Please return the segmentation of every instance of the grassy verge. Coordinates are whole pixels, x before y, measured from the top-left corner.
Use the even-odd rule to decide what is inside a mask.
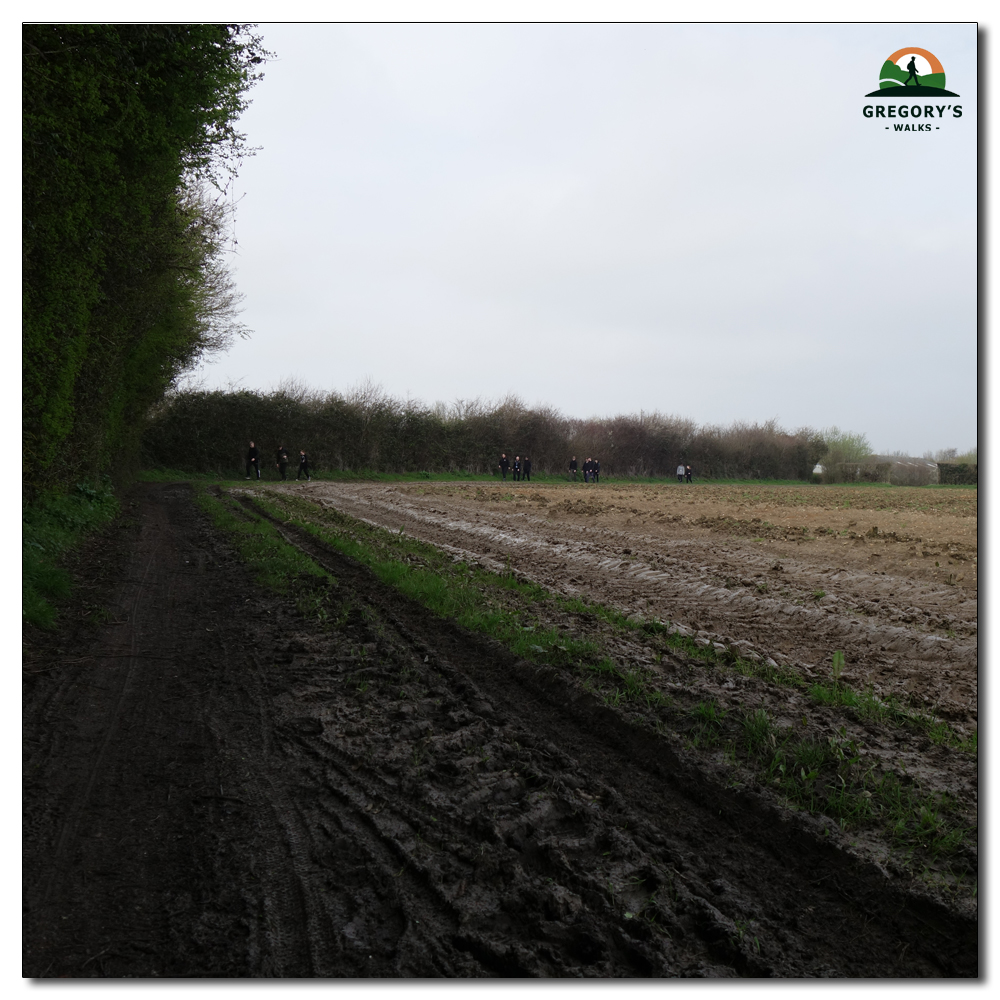
[[[593,661],[599,656],[594,642],[577,640],[558,629],[542,625],[538,605],[551,599],[543,588],[517,580],[511,573],[495,574],[450,558],[445,552],[409,537],[358,522],[332,511],[324,511],[322,524],[315,521],[316,507],[296,498],[254,498],[255,506],[273,516],[290,522],[371,569],[379,579],[443,617],[452,618],[468,630],[500,640],[516,654],[532,661],[560,666]]]
[[[504,483],[499,474],[455,472],[429,472],[419,471],[400,473],[379,472],[361,469],[357,470],[323,470],[310,473],[312,481],[333,482],[467,482]],[[247,480],[240,470],[205,472],[192,472],[175,469],[147,469],[138,474],[140,481],[158,482],[194,481],[233,484]],[[562,474],[532,473],[531,483],[539,482],[548,484],[566,482],[568,478]],[[281,479],[272,468],[262,468],[262,482],[277,482]],[[294,481],[297,464],[289,464],[288,481]],[[509,477],[507,483],[512,484],[513,480]]]
[[[564,472],[533,472],[530,483],[514,482],[512,476],[504,482],[498,473],[439,472],[417,471],[397,473],[361,469],[357,470],[320,470],[312,473],[312,481],[341,482],[477,482],[523,487],[532,484],[555,485],[576,482],[583,485],[582,474],[574,481]],[[824,484],[814,480],[725,478],[697,477],[695,484],[707,485],[756,487],[767,486],[793,487],[826,486],[838,489],[848,486],[853,489],[890,490],[897,487],[887,483],[850,483]],[[234,483],[246,481],[241,469],[194,472],[177,469],[147,469],[139,473],[138,480],[150,482],[170,482],[181,481]],[[605,484],[630,485],[672,485],[680,487],[690,485],[677,483],[676,476],[650,477],[635,477],[602,473],[601,480],[595,487]],[[922,487],[905,487],[940,490],[977,490],[974,484],[930,484]],[[263,482],[279,481],[273,468],[264,468]],[[294,480],[295,462],[289,466],[289,480]]]
[[[710,698],[689,710],[691,745],[708,749],[721,747],[729,761],[747,767],[761,783],[773,788],[794,805],[816,815],[825,815],[837,821],[843,829],[878,828],[904,850],[919,851],[935,859],[947,859],[959,852],[971,830],[960,825],[958,804],[948,794],[926,793],[902,771],[867,762],[856,740],[849,738],[843,725],[839,727],[839,737],[822,739],[790,729],[781,731],[763,707],[731,715]],[[794,687],[803,691],[814,705],[839,710],[859,721],[923,733],[933,742],[976,757],[978,753],[978,733],[963,738],[946,723],[900,703],[895,697],[879,698],[870,687],[858,692],[839,677],[844,665],[842,654],[834,654],[830,681],[810,683],[787,669],[762,661],[746,660],[727,649],[722,652],[671,631],[667,623],[638,620],[595,605],[582,605],[620,630],[658,636],[662,645],[708,667],[728,669],[745,676],[758,678],[770,685]],[[605,672],[623,681],[605,700],[614,706],[630,700],[648,705],[657,703],[634,672],[615,667]]]
[[[233,485],[240,481],[245,481],[245,477],[235,473],[228,477],[222,476],[218,473],[195,473],[182,470],[170,469],[147,469],[138,473],[136,478],[143,482],[175,482],[188,481],[197,483],[202,482],[221,483],[227,485]]]
[[[68,596],[71,589],[71,577],[62,564],[66,556],[89,536],[109,522],[118,512],[120,506],[108,481],[97,484],[80,483],[68,492],[44,496],[24,509],[22,519],[22,621],[41,628],[51,628],[55,621],[56,609],[52,603]]]
[[[906,728],[927,735],[933,742],[975,755],[979,752],[976,732],[967,738],[954,731],[948,724],[902,703],[894,696],[880,698],[871,687],[860,690],[850,687],[840,676],[844,663],[842,654],[834,652],[830,680],[826,682],[809,682],[795,672],[763,659],[747,659],[730,649],[717,650],[713,644],[702,644],[690,637],[677,632],[669,623],[653,619],[640,619],[584,600],[555,598],[560,607],[573,612],[589,614],[622,632],[657,638],[660,648],[681,653],[689,659],[710,666],[729,669],[743,676],[756,678],[770,685],[792,687],[804,691],[813,703],[844,709],[856,720]]]
[[[880,724],[900,726],[924,734],[934,743],[951,747],[974,756],[978,754],[978,735],[975,731],[968,738],[960,736],[946,723],[915,709],[902,705],[896,697],[879,698],[870,687],[860,691],[853,689],[836,678],[828,682],[818,682],[807,685],[808,695],[815,704],[835,706],[846,709],[851,716],[860,721],[872,721]]]
[[[867,757],[862,747],[841,726],[837,735],[821,739],[778,727],[764,708],[734,714],[721,709],[715,701],[701,702],[691,713],[696,725],[694,742],[709,747],[720,745],[731,760],[741,759],[752,765],[762,783],[773,787],[800,808],[835,819],[845,830],[877,826],[901,847],[912,851],[921,850],[934,858],[956,854],[969,831],[958,824],[956,803],[946,793],[926,794],[904,774],[879,766]]]
[[[328,619],[329,611],[326,590],[337,582],[334,577],[298,549],[287,544],[267,520],[248,511],[230,496],[203,487],[196,490],[196,502],[216,527],[227,535],[235,547],[240,558],[251,567],[258,583],[279,593],[293,598],[300,613],[324,622]]]

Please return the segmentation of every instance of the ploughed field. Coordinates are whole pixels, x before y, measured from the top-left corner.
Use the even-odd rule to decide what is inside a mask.
[[[496,486],[476,484],[311,484],[286,487],[313,502],[425,540],[493,570],[510,569],[565,595],[584,596],[635,614],[666,619],[698,637],[771,658],[809,675],[827,673],[834,650],[845,652],[844,678],[926,705],[962,727],[977,727],[977,490],[816,486],[764,486],[567,484],[564,488],[510,482]]]
[[[81,585],[56,635],[27,635],[25,651],[25,976],[973,976],[977,975],[976,491],[863,488],[311,482],[211,488],[199,499],[187,484],[141,486],[116,526],[80,559]],[[303,570],[283,595],[267,588],[261,553],[268,544],[294,554]]]

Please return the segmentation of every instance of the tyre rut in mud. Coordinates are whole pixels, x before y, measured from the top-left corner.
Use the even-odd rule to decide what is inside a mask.
[[[25,976],[879,976],[976,975],[976,924],[916,895],[841,850],[834,833],[698,770],[662,739],[623,720],[555,670],[536,667],[430,613],[381,584],[366,569],[286,524],[281,534],[334,574],[327,626],[298,616],[287,602],[261,592],[193,505],[189,487],[175,484],[138,489],[134,523],[116,526],[84,591],[111,606],[112,622],[28,638],[25,701]]]

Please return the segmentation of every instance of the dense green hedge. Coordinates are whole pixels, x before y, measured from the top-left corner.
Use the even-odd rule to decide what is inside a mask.
[[[142,416],[170,383],[202,350],[225,340],[226,306],[232,293],[218,267],[223,221],[219,205],[204,193],[224,184],[247,149],[234,126],[265,55],[258,38],[240,25],[34,25],[23,25],[23,439],[28,497],[95,476],[134,456]]]
[[[589,420],[570,419],[548,408],[529,409],[512,397],[493,404],[463,404],[450,408],[431,408],[411,400],[395,400],[370,384],[347,395],[314,393],[294,388],[265,393],[253,390],[173,393],[154,409],[143,442],[143,466],[240,476],[250,438],[258,444],[264,473],[273,472],[273,453],[282,444],[291,450],[292,463],[299,448],[305,449],[315,470],[413,471],[487,473],[495,470],[499,454],[531,456],[534,472],[563,473],[573,454],[581,467],[587,456],[600,459],[603,473],[622,476],[672,475],[679,461],[691,462],[698,477],[810,480],[814,465],[827,448],[820,434],[805,428],[789,434],[771,422],[760,425],[735,423],[727,427],[700,427],[688,420],[656,414],[628,415]]]
[[[937,463],[940,484],[965,485],[978,485],[978,464],[966,463]]]

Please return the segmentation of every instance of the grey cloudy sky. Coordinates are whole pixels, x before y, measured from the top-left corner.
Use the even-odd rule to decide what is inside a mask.
[[[316,388],[346,391],[368,376],[392,395],[434,402],[518,393],[529,406],[542,402],[579,417],[657,410],[712,424],[775,418],[785,428],[838,426],[867,433],[875,449],[915,452],[976,444],[977,368],[976,26],[975,25],[261,25],[266,46],[276,52],[241,124],[260,152],[240,172],[234,269],[252,336],[194,374],[203,385],[271,388],[289,376]],[[861,114],[887,55],[908,44],[928,49],[942,61],[953,97],[932,103],[962,104],[963,117],[935,119],[935,131],[898,133]]]

